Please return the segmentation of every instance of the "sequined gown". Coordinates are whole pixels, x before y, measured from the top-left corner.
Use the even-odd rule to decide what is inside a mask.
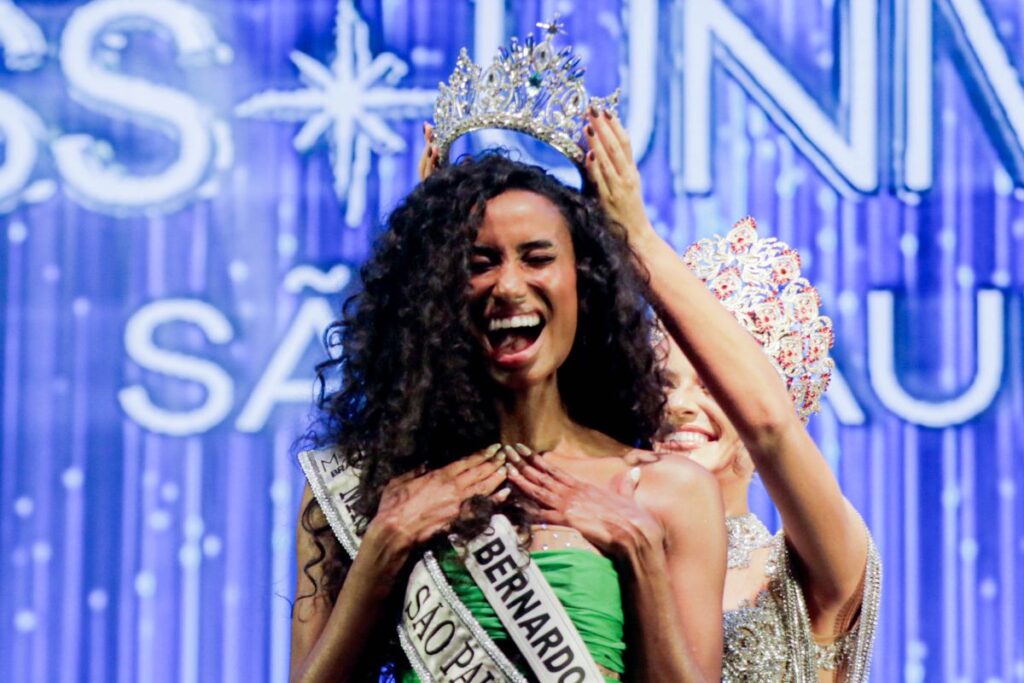
[[[766,567],[767,585],[756,597],[724,615],[724,645],[722,681],[764,683],[772,682],[819,683],[819,669],[826,675],[825,679],[853,683],[867,682],[871,650],[878,616],[881,575],[879,555],[869,533],[867,563],[859,618],[852,629],[830,644],[822,646],[815,643],[803,594],[794,575],[783,533],[779,531],[773,539],[771,555]]]

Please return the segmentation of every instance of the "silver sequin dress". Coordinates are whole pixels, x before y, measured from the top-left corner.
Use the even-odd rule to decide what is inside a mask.
[[[839,671],[837,679],[846,683],[862,683],[867,681],[871,650],[878,616],[881,578],[880,558],[872,539],[868,534],[868,555],[859,617],[854,627],[829,645],[821,646],[815,642],[803,594],[794,576],[783,532],[779,531],[774,537],[772,554],[766,568],[768,584],[755,598],[724,614],[724,646],[722,680],[728,682],[766,683],[770,682],[819,683],[819,669]]]

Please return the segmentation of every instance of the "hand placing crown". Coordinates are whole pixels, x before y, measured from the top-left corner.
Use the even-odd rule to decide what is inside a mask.
[[[619,90],[604,98],[590,97],[581,81],[585,70],[570,46],[556,48],[552,41],[562,30],[557,14],[551,22],[537,24],[544,32],[542,41],[536,42],[531,33],[522,45],[513,37],[508,48],[502,47],[493,63],[485,69],[473,63],[464,47],[447,84],[441,83],[439,96],[435,104],[432,137],[440,163],[445,163],[451,145],[460,136],[478,130],[500,128],[528,134],[550,145],[579,165],[584,162],[585,149],[580,145],[588,107],[614,111],[618,103]]]

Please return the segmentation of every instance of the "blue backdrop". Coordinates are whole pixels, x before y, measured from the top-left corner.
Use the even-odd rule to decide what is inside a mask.
[[[588,88],[599,95],[623,86],[624,110],[657,226],[679,249],[752,213],[763,231],[796,245],[836,324],[838,373],[812,432],[882,548],[885,580],[874,680],[1007,681],[1024,679],[1024,512],[1017,489],[1024,471],[1024,86],[1024,9],[1014,0],[631,0],[627,1],[161,0],[0,2],[0,279],[2,382],[0,500],[0,679],[7,681],[278,681],[287,678],[295,512],[302,481],[289,449],[309,419],[312,365],[323,352],[317,339],[370,247],[380,219],[414,183],[421,125],[461,46],[488,62],[499,44],[559,10],[588,69]],[[754,508],[774,518],[762,491]],[[478,144],[515,144],[500,133]]]

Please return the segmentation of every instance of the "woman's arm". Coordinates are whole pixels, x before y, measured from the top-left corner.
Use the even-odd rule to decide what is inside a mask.
[[[314,592],[316,588],[303,571],[308,561],[318,556],[311,535],[303,529],[300,521],[297,533],[298,595],[312,595],[310,599],[299,600],[295,605],[292,622],[291,680],[296,681],[351,681],[366,665],[365,657],[374,631],[379,627],[382,611],[379,606],[386,603],[409,552],[389,531],[371,524],[332,608],[326,596]],[[313,496],[307,484],[302,510]],[[317,580],[323,576],[317,571]]]
[[[675,339],[742,438],[775,505],[780,511],[788,540],[804,568],[807,581],[804,587],[812,617],[817,623],[827,621],[856,595],[866,562],[867,538],[859,517],[843,496],[838,483],[797,415],[783,383],[757,343],[685,265],[669,244],[658,235],[645,214],[639,176],[626,134],[616,118],[603,114],[591,117],[587,135],[591,148],[586,164],[603,206],[613,219],[622,224],[642,266],[648,271],[655,306],[669,334]]]
[[[369,525],[340,592],[332,606],[306,575],[304,569],[309,560],[319,555],[312,537],[300,523],[297,532],[298,596],[313,594],[312,599],[296,601],[292,621],[291,680],[306,683],[329,681],[333,683],[355,680],[364,669],[373,653],[372,637],[382,625],[382,606],[391,597],[395,582],[414,549],[444,528],[458,515],[462,502],[473,495],[490,495],[505,479],[504,457],[496,446],[426,474],[412,472],[394,478],[384,490],[377,513]],[[304,510],[313,495],[307,486],[300,510]],[[501,500],[507,493],[494,495]]]
[[[704,680],[719,681],[723,648],[722,601],[726,569],[726,540],[724,508],[720,490],[713,476],[701,467],[689,461],[676,458],[662,461],[642,468],[643,475],[636,490],[636,501],[654,512],[665,531],[665,551],[667,578],[671,588],[670,598],[674,601],[692,658],[699,668]],[[685,501],[685,507],[681,510],[679,501]],[[656,675],[649,680],[659,680]]]
[[[662,487],[653,484],[646,489],[668,491],[668,484],[678,484],[683,491],[673,488],[670,496],[689,495],[686,519],[665,524],[632,498],[634,479],[624,478],[618,495],[579,480],[538,457],[526,457],[510,475],[510,480],[541,506],[537,519],[575,528],[602,553],[617,560],[630,625],[635,628],[628,642],[638,650],[632,660],[640,681],[719,681],[722,646],[721,595],[724,582],[725,533],[721,501],[716,482],[696,465],[683,464],[689,475],[675,478]]]

